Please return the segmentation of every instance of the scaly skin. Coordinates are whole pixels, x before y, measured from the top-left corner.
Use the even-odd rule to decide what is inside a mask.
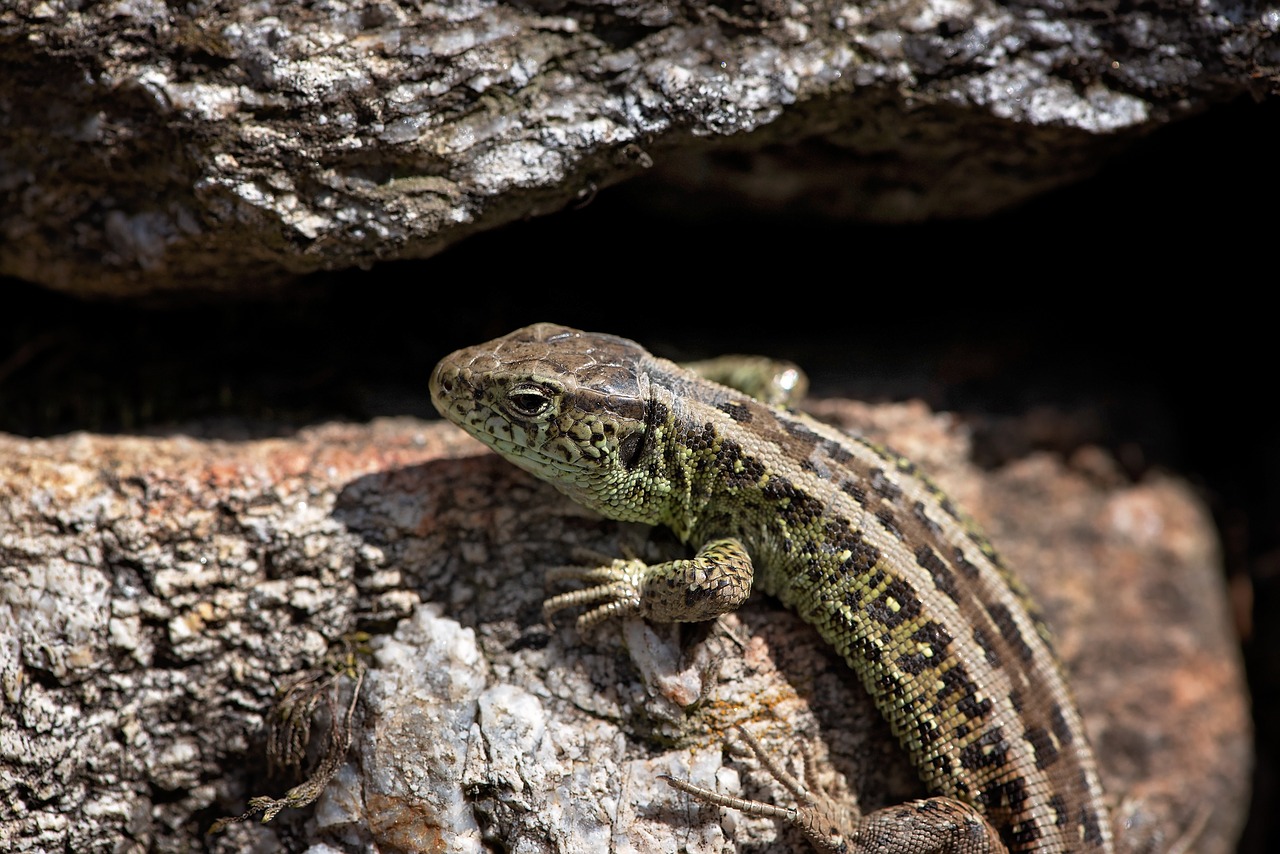
[[[570,605],[595,605],[578,623],[584,628],[608,617],[636,615],[659,621],[709,620],[740,605],[753,586],[779,599],[815,627],[857,673],[936,798],[842,819],[839,810],[798,788],[801,809],[782,811],[820,846],[832,851],[973,854],[984,852],[1112,852],[1111,830],[1090,748],[1039,614],[986,539],[911,462],[872,442],[837,431],[799,413],[765,404],[657,358],[627,339],[538,324],[444,358],[431,376],[431,397],[440,412],[516,464],[608,518],[666,526],[698,552],[694,558],[649,566],[633,559],[576,574],[595,586],[547,601],[549,612]],[[718,804],[717,795],[685,785],[679,787]]]

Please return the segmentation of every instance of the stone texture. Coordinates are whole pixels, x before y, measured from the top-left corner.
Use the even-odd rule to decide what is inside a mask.
[[[598,520],[444,425],[403,419],[364,426],[330,424],[280,439],[233,441],[76,435],[43,440],[0,439],[0,786],[0,844],[13,851],[273,850],[628,851],[723,851],[773,840],[777,850],[805,851],[803,839],[773,823],[694,804],[656,779],[660,772],[783,804],[786,797],[753,762],[724,747],[733,726],[742,725],[787,757],[800,741],[813,743],[828,779],[870,808],[917,793],[920,786],[853,676],[796,617],[761,597],[714,626],[609,625],[582,639],[567,618],[550,628],[540,618],[544,570],[599,552],[672,553],[679,546],[657,532]],[[814,403],[820,416],[875,434],[919,461],[980,521],[1046,606],[1101,759],[1104,784],[1124,803],[1128,851],[1163,851],[1192,827],[1199,852],[1231,852],[1246,806],[1251,739],[1239,652],[1230,628],[1213,528],[1186,484],[1166,475],[1128,483],[1104,453],[1086,448],[1067,460],[1039,452],[984,473],[969,463],[970,432],[954,419],[912,404],[875,407],[832,401]],[[240,813],[251,795],[280,795],[294,781],[267,778],[263,724],[278,687],[321,660],[330,643],[355,628],[375,634],[350,757],[315,807],[202,836],[215,818]]]
[[[871,6],[839,2],[653,3],[633,0],[536,4],[473,0],[436,5],[372,0],[168,4],[152,1],[15,0],[0,10],[0,273],[84,294],[138,295],[177,290],[263,290],[301,273],[431,255],[477,231],[587,201],[600,189],[655,168],[692,200],[725,194],[792,209],[882,222],[983,215],[1090,174],[1112,153],[1158,127],[1248,92],[1263,97],[1277,90],[1279,12],[1263,0],[1216,2],[998,4],[987,0],[926,0]]]

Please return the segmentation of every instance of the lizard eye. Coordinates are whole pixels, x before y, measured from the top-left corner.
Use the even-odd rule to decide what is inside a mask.
[[[548,389],[540,385],[532,384],[527,384],[514,387],[507,395],[507,402],[512,411],[519,416],[532,418],[541,415],[552,405],[552,394]]]

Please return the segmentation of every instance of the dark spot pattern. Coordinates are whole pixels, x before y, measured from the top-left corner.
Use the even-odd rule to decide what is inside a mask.
[[[934,667],[941,661],[953,639],[941,624],[931,620],[926,622],[911,635],[912,650],[899,657],[898,662],[904,671],[914,676],[918,676],[927,669]]]
[[[894,513],[888,508],[882,506],[876,511],[875,515],[883,528],[901,542],[904,540],[904,534],[898,526]]]
[[[913,504],[913,514],[929,532],[933,537],[941,537],[943,533],[941,526],[929,516],[923,502],[918,501]]]
[[[1029,818],[1011,825],[1008,836],[1009,840],[1020,850],[1033,844],[1042,837],[1042,832],[1034,819]]]
[[[725,486],[731,493],[754,487],[765,474],[766,468],[758,459],[744,454],[740,445],[731,439],[726,438],[721,441],[716,457],[717,470],[724,481]]]
[[[953,558],[953,564],[967,577],[971,579],[976,579],[980,573],[978,567],[968,560],[962,549],[957,547],[954,551]]]
[[[784,429],[792,439],[792,449],[796,459],[808,456],[822,441],[822,437],[799,421],[784,418],[779,420]]]
[[[800,494],[789,479],[783,476],[775,474],[767,480],[761,491],[765,498],[771,501],[778,501],[782,499],[793,499]]]
[[[1021,691],[1015,689],[1010,691],[1008,698],[1012,708],[1018,713],[1021,714],[1025,706],[1025,702]]]
[[[922,651],[913,651],[915,652],[905,653],[897,658],[897,662],[902,670],[912,676],[918,676],[931,666],[931,657],[927,656]]]
[[[1103,838],[1097,813],[1087,805],[1081,805],[1079,823],[1084,832],[1083,837],[1085,842],[1095,846],[1102,844]],[[1087,782],[1082,772],[1081,791],[1088,791]]]
[[[1005,640],[1015,651],[1021,660],[1025,663],[1030,663],[1034,655],[1032,650],[1019,630],[1012,614],[1004,604],[999,602],[988,602],[985,607],[994,624]]]
[[[1015,777],[990,786],[986,791],[989,806],[1006,809],[1015,813],[1024,805],[1027,795],[1025,781],[1022,777]]]
[[[1041,727],[1032,727],[1027,729],[1023,737],[1032,747],[1036,757],[1036,767],[1042,770],[1052,767],[1057,761],[1060,755],[1056,746],[1048,731]]]
[[[825,542],[830,543],[830,553],[838,555],[848,551],[848,557],[842,559],[840,566],[845,571],[864,576],[871,572],[881,558],[880,550],[863,539],[857,531],[850,532],[848,523],[841,520],[830,520],[824,526]]]
[[[1055,816],[1054,825],[1058,827],[1064,827],[1067,823],[1069,819],[1065,800],[1061,795],[1053,794],[1047,800],[1048,807],[1053,811]]]
[[[902,496],[902,490],[896,484],[886,478],[884,470],[874,467],[870,472],[870,482],[873,490],[886,501],[895,502]]]
[[[646,427],[653,428],[670,423],[671,410],[665,403],[659,402],[653,402],[649,408],[646,423]]]
[[[835,463],[842,466],[846,465],[853,459],[853,455],[845,447],[838,443],[824,438],[819,445],[819,450]]]
[[[958,522],[963,522],[962,518],[949,498],[939,495],[938,505],[949,517]]]
[[[972,632],[972,636],[975,643],[982,651],[987,662],[994,668],[1000,668],[1001,659],[999,655],[992,645],[991,640],[980,626],[975,626]]]
[[[878,597],[869,601],[864,608],[869,616],[891,630],[906,621],[915,619],[921,612],[921,603],[915,592],[903,579],[896,578],[889,583]],[[891,600],[897,604],[896,610],[890,603]]]
[[[944,729],[939,725],[937,716],[925,715],[919,715],[914,723],[914,733],[916,738],[922,746],[928,746],[939,740],[944,734]]]
[[[1055,736],[1063,747],[1069,747],[1073,742],[1072,730],[1066,720],[1061,706],[1055,703],[1050,711],[1050,720]]]
[[[870,663],[878,666],[882,664],[883,660],[883,652],[868,638],[862,637],[857,640],[854,645],[858,655]],[[850,629],[852,632],[852,627],[850,624]]]
[[[1006,763],[1009,746],[1003,735],[1002,727],[994,727],[960,751],[960,761],[963,768],[971,772],[987,768],[1001,767]]]
[[[897,666],[901,667],[903,673],[910,673],[911,676],[918,676],[929,668],[929,657],[923,653],[917,652],[903,654],[897,658]]]
[[[922,543],[915,551],[915,556],[917,564],[927,571],[933,579],[935,586],[953,601],[958,601],[959,593],[955,578],[950,569],[930,546]]]
[[[912,634],[911,638],[914,642],[927,644],[933,648],[935,654],[940,655],[944,654],[954,639],[947,631],[943,625],[935,621],[930,620],[922,624],[920,628]]]
[[[867,497],[866,492],[860,483],[855,481],[846,479],[841,481],[839,485],[840,490],[851,497],[860,505],[864,505]]]
[[[723,401],[716,407],[727,415],[734,421],[741,424],[748,424],[752,422],[753,418],[750,408],[741,402],[735,401]]]
[[[963,663],[956,663],[938,676],[941,686],[936,696],[939,703],[944,703],[953,695],[958,695],[955,705],[956,710],[968,720],[979,721],[985,718],[993,708],[991,698],[978,699],[979,688],[970,676],[967,669]]]

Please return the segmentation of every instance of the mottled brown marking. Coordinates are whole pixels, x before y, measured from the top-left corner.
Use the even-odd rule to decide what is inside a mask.
[[[825,438],[819,445],[819,450],[823,453],[838,466],[844,466],[850,463],[853,459],[853,455],[844,447],[838,443]]]
[[[795,441],[795,447],[806,455],[812,452],[820,443],[822,437],[799,421],[784,418],[779,420],[785,430]]]
[[[920,599],[908,583],[898,577],[888,584],[880,595],[866,603],[865,610],[868,615],[887,627],[893,628],[920,615],[921,607]],[[890,600],[897,603],[897,608],[891,607]]]
[[[895,502],[902,496],[901,488],[887,478],[884,471],[878,467],[870,470],[870,481],[872,489],[886,501]]]
[[[981,649],[987,662],[993,667],[999,667],[1001,660],[999,655],[992,645],[992,640],[980,626],[974,626],[972,636],[976,645]]]
[[[960,752],[960,762],[965,769],[971,772],[983,769],[1000,767],[1006,763],[1009,746],[1003,735],[1003,727],[995,727],[986,732]]]
[[[955,578],[949,567],[945,564],[932,547],[926,544],[922,544],[916,548],[915,555],[917,564],[926,570],[932,578],[936,587],[953,601],[958,601],[959,591]]]
[[[892,510],[886,507],[882,506],[874,513],[877,519],[885,530],[900,541],[904,540],[904,535],[897,523],[896,517]]]
[[[1057,761],[1060,755],[1057,747],[1046,729],[1042,727],[1031,727],[1024,734],[1024,739],[1031,744],[1036,756],[1036,766],[1042,770],[1052,767]]]
[[[1047,804],[1054,814],[1054,825],[1058,827],[1062,827],[1066,825],[1069,820],[1065,799],[1060,794],[1053,794],[1047,800]]]
[[[913,504],[913,514],[935,539],[943,535],[943,531],[940,525],[929,516],[926,508],[923,502],[918,501]]]
[[[940,689],[937,694],[938,701],[945,701],[953,695],[958,696],[955,705],[957,711],[972,722],[978,722],[987,717],[993,709],[992,699],[986,696],[979,698],[979,687],[973,680],[963,662],[959,662],[954,664],[939,676]]]
[[[953,553],[952,557],[954,566],[970,579],[977,579],[980,575],[980,571],[977,566],[967,559],[962,549],[956,548]]]
[[[738,401],[724,401],[717,406],[718,409],[726,414],[734,421],[741,424],[748,424],[752,422],[753,418],[750,408],[743,403]]]
[[[1011,611],[1001,602],[987,602],[986,609],[997,629],[1006,642],[1016,653],[1025,664],[1033,661],[1034,653],[1019,629]]]
[[[839,484],[838,488],[843,492],[851,497],[860,505],[865,503],[866,499],[866,489],[859,483],[852,480],[842,480]]]

